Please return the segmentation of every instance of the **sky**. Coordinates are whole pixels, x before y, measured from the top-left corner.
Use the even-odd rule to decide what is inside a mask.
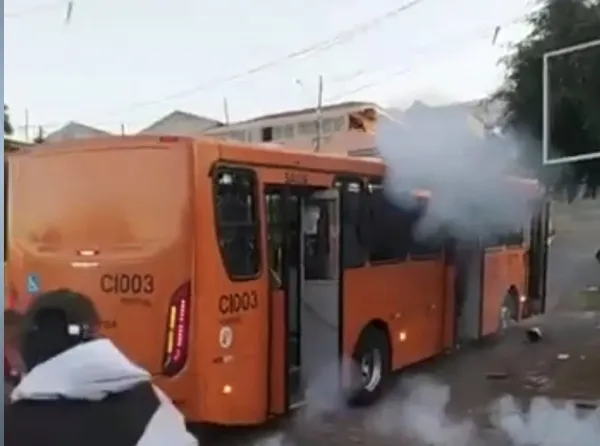
[[[429,103],[444,103],[485,97],[501,84],[504,69],[497,62],[508,51],[508,44],[526,35],[525,14],[536,8],[532,0],[425,0],[401,13],[382,20],[334,46],[285,61],[284,55],[332,38],[335,34],[372,21],[412,0],[305,0],[293,2],[276,0],[220,0],[213,2],[190,0],[75,0],[70,23],[65,25],[67,0],[4,0],[5,102],[9,105],[18,136],[23,137],[28,123],[30,138],[39,124],[48,133],[73,120],[114,132],[124,126],[127,132],[137,131],[175,109],[223,120],[225,98],[232,122],[266,113],[316,105],[319,75],[323,76],[325,103],[353,100],[373,101],[383,105],[408,105],[417,98]],[[281,60],[266,69],[244,76],[250,69],[273,60]],[[502,27],[495,44],[491,44],[496,26]],[[238,73],[242,75],[232,81],[223,81]]]

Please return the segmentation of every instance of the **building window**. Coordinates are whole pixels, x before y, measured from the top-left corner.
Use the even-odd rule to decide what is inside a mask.
[[[233,131],[229,133],[229,138],[234,140],[241,141],[246,141],[246,132],[242,130],[238,131]]]
[[[309,121],[305,122],[301,122],[298,126],[298,133],[301,135],[310,136],[314,136],[316,133],[316,122],[314,121]]]
[[[294,124],[287,124],[285,125],[273,127],[273,140],[277,140],[292,139],[294,136]]]
[[[241,280],[253,278],[259,273],[260,267],[259,230],[259,221],[256,210],[256,177],[254,171],[243,169],[219,168],[214,178],[215,198],[215,206],[218,240],[224,265],[230,277],[235,280]]]
[[[268,126],[270,127],[263,127],[261,130],[261,140],[264,142],[269,142],[273,141],[274,137],[273,133],[273,127]]]

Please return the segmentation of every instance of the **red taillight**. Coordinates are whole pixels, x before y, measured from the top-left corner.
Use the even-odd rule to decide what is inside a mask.
[[[189,282],[177,289],[170,301],[167,317],[167,327],[164,352],[163,369],[163,374],[169,376],[173,376],[179,373],[183,368],[187,361],[188,355],[190,334],[191,286]]]
[[[7,302],[6,304],[7,308],[12,309],[16,309],[19,299],[18,293],[15,288],[11,285],[9,288]]]

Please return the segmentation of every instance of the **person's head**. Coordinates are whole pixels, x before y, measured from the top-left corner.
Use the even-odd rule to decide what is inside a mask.
[[[68,289],[60,289],[37,296],[25,314],[23,324],[23,332],[21,343],[23,359],[28,370],[80,344],[93,339],[98,335],[99,317],[93,304],[89,298],[81,294]]]
[[[4,314],[4,342],[8,344],[14,344],[18,343],[18,342],[23,320],[23,315],[16,311],[12,309],[5,309]]]

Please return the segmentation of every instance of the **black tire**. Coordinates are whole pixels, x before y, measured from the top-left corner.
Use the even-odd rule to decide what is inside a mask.
[[[390,347],[387,334],[374,326],[365,328],[358,341],[353,354],[353,361],[357,371],[353,383],[350,400],[351,404],[363,406],[372,404],[381,397],[389,381],[391,369],[390,356]],[[370,372],[365,371],[370,364]]]

